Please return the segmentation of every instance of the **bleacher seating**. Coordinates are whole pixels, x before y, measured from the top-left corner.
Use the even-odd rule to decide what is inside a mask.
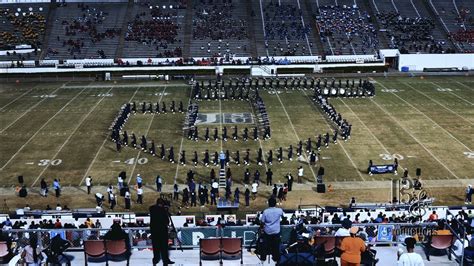
[[[48,4],[39,4],[34,3],[30,4],[14,4],[2,5],[0,8],[0,23],[1,27],[0,34],[0,50],[10,50],[19,45],[28,45],[35,49],[33,52],[24,54],[16,53],[8,53],[10,54],[0,56],[0,60],[35,60],[39,55],[37,49],[41,47],[46,29],[46,21],[49,9]]]
[[[261,7],[259,11],[262,18],[265,50],[267,56],[308,56],[313,54],[314,42],[309,21],[304,21],[303,12],[299,1],[288,1],[260,0]]]
[[[196,60],[208,61],[213,57],[222,57],[227,63],[236,58],[276,57],[297,56],[353,55],[377,54],[379,49],[399,49],[403,53],[437,53],[474,52],[474,19],[472,13],[474,2],[469,0],[429,0],[425,2],[410,0],[373,0],[369,1],[355,0],[318,0],[314,1],[300,0],[261,0],[255,1],[233,0],[176,0],[156,1],[140,0],[133,3],[60,3],[4,4],[1,9],[0,26],[0,61],[32,61],[40,59],[140,59],[144,59],[192,57]],[[23,45],[24,49],[18,50],[17,45]]]
[[[125,34],[123,53],[127,58],[146,57],[156,57],[160,58],[167,57],[181,57],[183,44],[185,6],[181,5],[174,1],[165,4],[155,5],[144,3],[137,4],[132,7],[132,18],[128,20],[127,30]]]
[[[318,4],[316,18],[318,26],[318,30],[321,40],[324,44],[325,54],[330,55],[375,54],[379,46],[379,41],[376,27],[370,22],[371,18],[365,10],[363,10],[352,1],[341,1],[336,5],[327,1],[319,1]]]
[[[217,56],[222,57],[249,56],[250,52],[249,37],[247,31],[249,24],[246,19],[245,1],[219,0],[210,1],[208,0],[195,0],[193,8],[192,33],[192,38],[190,50],[192,55],[198,57],[208,57]]]
[[[119,38],[124,21],[127,4],[115,3],[104,4],[90,3],[83,3],[75,4],[71,3],[69,4],[61,4],[56,8],[55,13],[54,21],[48,41],[49,42],[47,54],[45,58],[50,59],[65,59],[104,58],[114,58],[119,42]]]

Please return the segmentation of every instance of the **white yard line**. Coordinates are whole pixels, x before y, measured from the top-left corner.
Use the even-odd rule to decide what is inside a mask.
[[[374,104],[378,106],[378,108],[382,110],[384,112],[394,121],[409,135],[421,146],[441,165],[450,173],[457,179],[459,179],[459,177],[451,170],[439,159],[421,142],[410,132],[399,122],[401,121],[399,121],[384,108],[377,103],[377,102],[372,99],[370,99]],[[381,82],[377,83],[380,84],[380,83]]]
[[[33,89],[34,88],[30,88],[30,89],[14,99],[5,105],[1,108],[0,107],[0,111],[2,111],[7,107],[15,102],[21,98],[25,95],[32,91]]]
[[[454,136],[440,125],[432,119],[422,112],[417,108],[399,96],[395,93],[392,92],[391,94],[392,94],[408,105],[413,109],[417,111],[418,113],[422,115],[427,119],[431,121],[432,123],[438,127],[443,131],[449,136],[465,148],[469,151],[472,151],[472,149],[466,145]],[[377,83],[381,85],[381,86],[388,90],[388,89],[383,83],[379,82]]]
[[[474,90],[474,88],[472,87],[470,87],[461,82],[458,81],[453,79],[449,79],[452,80],[462,86],[470,90]]]
[[[375,135],[369,128],[359,117],[350,107],[350,106],[345,103],[343,99],[339,98],[338,98],[354,115],[359,122],[364,126],[369,133],[377,142],[383,149],[387,154],[392,154],[386,147]],[[404,167],[399,163],[399,167],[402,168]]]
[[[293,131],[297,141],[298,142],[301,140],[298,135],[290,117],[286,109],[286,108],[281,100],[277,91],[273,88],[272,88],[280,103],[287,118]],[[303,149],[302,153],[305,158],[306,162],[307,161],[309,168],[311,171],[313,175],[315,182],[317,182],[317,177],[313,169],[310,164],[309,160]]]
[[[0,131],[0,135],[2,133],[9,128],[14,124],[28,113],[37,106],[47,99],[49,98],[47,97],[45,97],[29,108],[24,112],[17,118],[12,122]],[[60,88],[59,86],[57,89],[50,93],[48,94],[56,93]]]
[[[350,156],[347,151],[344,147],[342,143],[343,142],[338,142],[340,147],[341,147],[347,158],[348,158],[358,174],[362,179],[364,181],[366,181],[364,177],[360,172],[357,166]],[[329,124],[323,114],[319,114],[322,116],[323,120],[330,131],[331,130],[332,130],[331,126]],[[307,95],[305,91],[303,91],[303,93],[308,99],[313,105],[312,100],[308,95]]]
[[[80,187],[88,175],[98,156],[100,152],[109,138],[108,132],[103,142],[96,153],[93,159],[89,165],[84,175],[79,184]],[[131,102],[139,90],[140,88],[139,86],[135,91],[131,97],[128,101],[128,103]],[[114,88],[116,88],[115,86]]]
[[[82,124],[97,107],[105,98],[105,96],[103,96],[100,100],[96,102],[94,106],[90,109],[88,113],[84,116],[82,118],[77,124],[73,131],[59,148],[51,160],[55,160],[58,155],[65,146],[71,139],[72,137],[80,127]],[[33,187],[37,182],[43,174],[49,167],[50,163],[43,168],[43,169],[32,184],[31,187]],[[105,94],[108,94],[112,89],[111,87]]]
[[[450,91],[446,91],[449,93],[461,100],[471,105],[474,105],[474,103],[471,102],[465,99],[454,93]],[[439,88],[442,88],[439,85],[434,82],[430,82],[434,85]]]
[[[127,184],[130,184],[131,180],[132,180],[135,169],[138,162],[138,160],[142,151],[141,149],[140,149],[134,161],[134,163],[131,171],[129,180],[128,180]],[[147,129],[145,133],[145,137],[147,137],[153,121],[155,117],[156,113],[153,113]],[[161,104],[162,99],[165,94],[165,91],[167,87],[165,86],[162,92],[158,101]]]
[[[175,173],[174,180],[173,184],[177,183],[177,178],[179,170],[180,163],[179,162],[179,157],[176,163],[176,169]],[[178,153],[178,158],[182,151],[183,144],[185,136],[184,135],[184,131],[182,136]],[[191,84],[190,91],[190,92],[188,100],[188,107],[191,102],[192,93],[193,89],[192,85]],[[187,111],[187,106],[186,109]]]
[[[414,87],[412,86],[408,83],[404,83],[404,84],[412,89],[417,92],[423,95],[428,98],[432,101],[443,107],[445,109],[454,114],[468,123],[472,125],[474,125],[474,122],[472,122],[467,119],[451,109],[447,107],[438,101],[434,99],[428,95],[424,93],[423,92],[418,90]]]
[[[0,171],[4,169],[30,142],[37,136],[42,129],[60,113],[73,101],[85,90],[85,88],[82,90],[70,100],[60,109],[43,124],[27,141],[20,147],[18,151],[13,154],[10,158],[0,169]]]

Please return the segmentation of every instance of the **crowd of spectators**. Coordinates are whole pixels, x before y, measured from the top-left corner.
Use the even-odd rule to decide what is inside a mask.
[[[309,48],[306,37],[310,33],[311,29],[308,25],[303,25],[302,20],[302,10],[300,9],[292,3],[280,3],[277,1],[269,1],[264,6],[265,42],[266,48],[273,50],[273,54],[285,56],[304,55],[309,55],[312,44],[311,42]]]
[[[42,7],[28,7],[24,6],[20,7],[12,7],[10,8],[0,8],[0,13],[1,15],[0,20],[3,24],[0,33],[0,47],[9,48],[23,44],[31,45],[33,48],[37,48],[41,46],[42,38],[46,29],[46,15]],[[11,29],[9,25],[14,28]]]
[[[74,18],[63,18],[60,22],[64,29],[64,35],[60,35],[56,36],[56,40],[58,43],[62,43],[62,47],[68,47],[67,50],[70,55],[76,57],[76,55],[80,55],[85,47],[90,42],[93,44],[99,43],[106,39],[114,39],[120,35],[120,28],[116,25],[113,27],[104,27],[105,22],[110,15],[110,14],[96,7],[91,7],[84,3],[78,3],[76,8],[80,9],[80,15]],[[98,57],[104,59],[108,57],[103,50],[98,50],[97,53]],[[47,53],[50,55],[58,54],[57,49],[49,48]],[[64,8],[68,8],[66,5]]]
[[[176,9],[166,9],[151,6],[149,11],[144,11],[136,14],[134,20],[129,22],[127,27],[127,31],[125,35],[125,41],[134,42],[144,45],[150,48],[154,47],[157,53],[156,57],[182,57],[181,39],[178,39],[178,31],[180,27],[177,21],[178,13]]]
[[[323,43],[328,43],[329,49],[332,51],[326,51],[326,54],[344,54],[349,52],[351,54],[368,54],[373,53],[378,49],[379,41],[376,28],[371,22],[372,18],[366,11],[362,11],[358,7],[350,6],[321,6],[316,17],[320,37]]]
[[[464,30],[460,29],[459,31],[453,32],[450,33],[450,37],[462,48],[464,52],[470,53],[474,51],[474,29]]]
[[[433,31],[435,27],[435,21],[431,18],[419,17],[413,18],[401,16],[395,12],[384,12],[377,15],[383,29],[386,29],[387,36],[390,40],[390,48],[399,49],[402,54],[411,53],[455,53],[454,49],[450,48],[446,48],[446,40],[436,40],[433,36]]]
[[[247,22],[240,18],[235,17],[234,12],[234,5],[232,4],[232,0],[221,0],[200,0],[196,7],[193,22],[193,38],[199,40],[211,39],[212,40],[230,40],[234,39],[241,40],[247,38]]]

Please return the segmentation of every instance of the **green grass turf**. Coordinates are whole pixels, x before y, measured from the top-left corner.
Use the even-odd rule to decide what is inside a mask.
[[[297,140],[316,139],[317,134],[333,133],[324,115],[310,100],[311,91],[289,90],[279,90],[278,94],[265,92],[261,93],[268,110],[272,131],[272,139],[268,141],[226,142],[193,142],[183,137],[182,128],[184,114],[135,115],[130,118],[126,126],[128,133],[135,132],[137,136],[146,135],[149,140],[153,139],[157,147],[163,142],[168,149],[172,144],[178,160],[180,147],[187,152],[188,165],[180,166],[153,157],[146,153],[125,146],[120,154],[115,151],[115,144],[108,140],[108,128],[122,104],[131,100],[138,102],[166,102],[168,109],[172,100],[188,102],[191,87],[178,83],[150,83],[129,84],[93,83],[0,84],[0,166],[3,185],[16,185],[16,175],[24,175],[27,185],[39,185],[40,178],[45,178],[50,182],[55,178],[61,178],[63,185],[79,186],[86,175],[92,175],[96,184],[115,184],[117,174],[121,171],[127,171],[130,183],[134,184],[136,174],[140,173],[148,185],[153,185],[156,174],[161,174],[167,184],[183,183],[190,168],[198,172],[198,181],[207,182],[210,169],[201,164],[197,167],[191,166],[192,152],[197,149],[202,160],[205,148],[212,152],[222,149],[234,152],[240,150],[242,159],[247,148],[252,150],[250,171],[259,169],[264,180],[266,167],[273,169],[275,181],[283,182],[284,173],[291,172],[296,176],[296,170],[299,165],[304,165],[306,182],[314,183],[316,168],[312,172],[306,164],[286,161],[286,148],[291,144],[296,148]],[[391,163],[381,158],[381,154],[397,154],[404,156],[399,165],[409,168],[413,176],[417,167],[422,168],[424,179],[462,179],[473,178],[474,168],[474,159],[466,157],[465,152],[474,152],[474,79],[467,77],[427,77],[423,79],[417,78],[375,78],[377,93],[373,99],[331,99],[330,101],[353,126],[352,137],[348,142],[339,141],[337,145],[330,144],[329,149],[322,149],[321,154],[324,159],[319,163],[326,168],[325,182],[388,180],[392,175],[369,176],[365,172],[370,158],[377,164]],[[252,112],[248,102],[219,101],[200,102],[200,112]],[[265,152],[274,149],[274,165],[255,165],[256,151],[261,146]],[[242,183],[244,167],[230,164],[235,182]],[[276,148],[283,145],[285,160],[281,165],[276,162]],[[62,162],[56,165],[39,166],[40,160],[53,160],[57,163]],[[42,98],[38,96],[55,94],[55,98]],[[200,126],[200,137],[203,137],[205,126]],[[240,135],[244,127],[240,124],[239,129]],[[112,96],[102,97],[107,92]],[[227,125],[231,136],[232,129]]]

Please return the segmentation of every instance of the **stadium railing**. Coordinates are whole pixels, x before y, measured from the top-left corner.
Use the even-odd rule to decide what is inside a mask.
[[[68,240],[71,244],[69,251],[82,251],[84,240],[101,239],[110,229],[87,228],[79,229],[60,228],[62,229],[13,229],[3,232],[10,237],[15,248],[21,248],[25,246],[29,243],[29,239],[35,235],[39,243],[43,247],[49,246],[51,239],[58,234],[64,239]],[[353,224],[366,229],[370,227],[375,234],[368,233],[367,243],[375,245],[382,244],[382,245],[402,243],[405,236],[417,235],[421,241],[430,235],[435,234],[438,223],[420,223],[416,224],[402,223],[371,223],[369,224]],[[177,236],[183,248],[191,249],[195,249],[199,247],[199,239],[203,238],[218,237],[242,237],[244,247],[249,247],[254,239],[259,226],[226,226],[222,227],[214,226],[206,226],[204,227],[185,227],[177,228],[178,231]],[[130,243],[132,249],[146,249],[151,248],[151,240],[149,237],[150,227],[131,227],[122,229],[128,234]],[[330,230],[332,234],[342,226],[339,224],[321,224],[317,225],[306,225],[315,232],[319,231],[324,232]],[[282,242],[287,243],[294,225],[283,225],[281,230]],[[178,243],[176,239],[171,247],[178,248]]]

